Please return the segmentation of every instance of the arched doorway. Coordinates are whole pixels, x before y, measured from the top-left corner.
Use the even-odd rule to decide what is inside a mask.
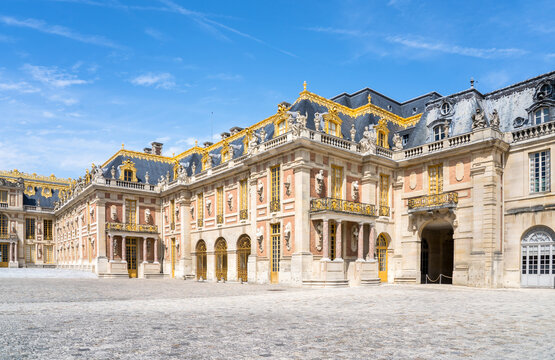
[[[251,251],[251,244],[250,239],[247,235],[242,235],[239,239],[237,243],[237,268],[238,280],[244,282],[248,282],[248,270],[247,272],[248,257]]]
[[[431,283],[452,284],[452,280],[454,263],[454,252],[453,229],[452,225],[448,222],[444,220],[435,220],[425,225],[421,233],[421,253],[420,260],[421,282],[426,283]]]
[[[555,263],[555,232],[547,226],[535,226],[527,231],[522,238],[521,243],[521,286],[528,287],[554,287]]]
[[[215,264],[216,280],[220,280],[227,281],[227,245],[225,239],[219,238],[215,244]]]
[[[387,283],[387,273],[388,261],[387,256],[388,240],[385,234],[380,233],[376,240],[376,259],[378,263],[378,274],[381,282]]]
[[[204,241],[203,240],[199,240],[196,246],[196,257],[197,261],[196,265],[196,274],[197,280],[204,279],[206,279],[207,267],[207,256],[206,245]]]

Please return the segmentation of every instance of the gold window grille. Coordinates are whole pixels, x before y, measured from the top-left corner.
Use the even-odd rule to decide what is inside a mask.
[[[217,224],[223,224],[223,187],[219,187],[216,192],[217,210],[216,220]]]
[[[329,259],[334,260],[336,256],[335,257],[336,251],[336,225],[337,224],[334,223],[330,224],[330,234]]]
[[[136,224],[136,201],[134,200],[126,200],[125,205],[126,203],[126,222],[132,224]]]
[[[240,181],[240,219],[243,220],[248,219],[248,197],[247,184],[247,180],[245,179]]]
[[[203,279],[206,280],[207,268],[207,260],[206,245],[204,241],[200,240],[197,245],[196,247],[197,267],[197,280]]]
[[[222,280],[227,281],[227,246],[226,242],[222,237],[216,241],[215,248],[215,252],[216,280]]]
[[[276,212],[280,210],[280,166],[278,165],[271,168],[271,195],[270,212]]]
[[[8,233],[8,219],[6,215],[4,215],[0,214],[0,236],[3,237],[7,237]]]
[[[443,172],[442,163],[437,165],[429,166],[428,170],[429,184],[429,194],[439,194],[443,192]]]
[[[381,174],[380,175],[380,205],[383,206],[389,206],[389,175]]]
[[[271,273],[278,273],[280,268],[280,230],[280,224],[272,224],[271,227],[272,250],[271,257],[272,262],[271,265]]]
[[[342,167],[332,166],[332,197],[337,199],[341,199],[342,197],[342,191],[343,175],[343,171]]]
[[[198,227],[202,227],[203,226],[204,208],[203,193],[199,193],[197,196],[197,223]]]
[[[237,251],[237,268],[238,278],[240,281],[247,282],[248,280],[248,271],[247,267],[248,261],[248,257],[251,251],[250,239],[246,235],[238,240]]]
[[[50,246],[46,246],[44,247],[45,251],[45,261],[47,264],[51,264],[54,263],[53,254],[53,247],[51,244]]]
[[[6,191],[0,191],[0,203],[4,203],[7,204],[8,200],[8,192]]]
[[[35,239],[35,219],[32,219],[28,218],[27,220],[26,218],[26,239]]]
[[[45,240],[52,240],[53,238],[53,234],[52,229],[53,224],[52,220],[44,220],[43,222],[44,234]]]
[[[380,234],[377,239],[376,249],[379,271],[386,271],[387,269],[387,262],[386,258],[387,254],[386,255],[387,249],[387,240],[383,234]]]

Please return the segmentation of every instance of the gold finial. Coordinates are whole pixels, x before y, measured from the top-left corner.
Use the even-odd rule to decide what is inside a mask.
[[[175,152],[172,152],[172,157],[175,157]]]
[[[124,144],[123,142],[121,148],[124,149]]]
[[[371,104],[371,98],[372,98],[370,93],[369,95],[368,93],[368,104]]]
[[[198,147],[198,140],[195,140],[195,147]]]
[[[303,83],[303,90],[306,91],[307,91],[307,83],[305,80]]]

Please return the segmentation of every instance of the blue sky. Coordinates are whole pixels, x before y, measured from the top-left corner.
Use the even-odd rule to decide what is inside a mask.
[[[469,78],[475,77],[478,90],[487,92],[555,69],[555,3],[551,1],[379,1],[274,1],[85,0],[1,0],[0,5],[0,133],[0,168],[76,178],[93,162],[102,163],[125,143],[126,148],[140,150],[154,140],[163,142],[166,156],[186,150],[197,140],[203,142],[234,126],[245,127],[272,115],[281,101],[293,102],[307,80],[309,90],[326,97],[370,87],[398,101],[404,101],[433,90],[445,95],[469,88]]]

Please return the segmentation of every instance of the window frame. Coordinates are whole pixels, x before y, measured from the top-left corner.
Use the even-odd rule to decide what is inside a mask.
[[[545,106],[537,109],[533,112],[532,117],[532,121],[533,125],[539,125],[550,121],[550,108]],[[539,123],[538,121],[539,118]]]
[[[343,198],[343,167],[332,165],[331,168],[332,169],[331,174],[331,192],[332,198],[341,199]]]
[[[529,190],[530,194],[536,194],[550,192],[551,190],[551,179],[550,174],[551,162],[550,149],[539,151],[529,153]],[[542,160],[542,153],[544,157]],[[543,169],[542,166],[542,161],[543,163]]]
[[[443,124],[438,124],[432,128],[433,138],[433,142],[442,140],[446,138],[445,129]]]
[[[25,238],[28,239],[35,239],[36,226],[36,222],[34,218],[26,218],[25,221]]]

